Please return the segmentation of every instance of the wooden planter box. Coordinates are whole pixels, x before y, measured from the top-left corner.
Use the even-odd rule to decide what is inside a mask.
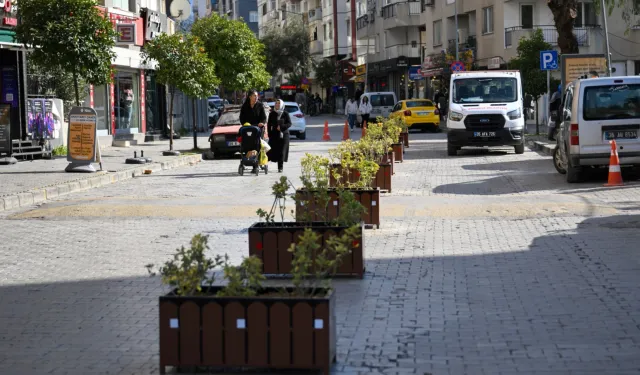
[[[207,366],[227,369],[245,367],[283,369],[321,369],[325,375],[329,375],[332,364],[336,359],[336,341],[335,294],[330,290],[326,291],[324,297],[298,298],[275,296],[277,289],[264,289],[264,296],[250,297],[215,297],[220,287],[204,288],[212,295],[187,297],[166,295],[159,298],[160,373],[164,375],[166,366],[180,367],[185,366]]]
[[[390,151],[384,158],[383,156],[382,163],[385,164],[391,164],[391,173],[392,175],[395,174],[394,168],[395,160],[395,153],[392,151]]]
[[[404,147],[402,143],[394,143],[396,144],[392,144],[393,151],[396,163],[397,162],[403,163],[403,159]]]
[[[322,235],[319,245],[321,250],[325,248],[325,243],[331,236],[343,234],[347,227],[335,226],[321,222],[306,223],[294,222],[285,222],[277,226],[264,223],[256,223],[249,228],[249,255],[261,258],[263,265],[263,273],[269,275],[282,275],[291,273],[293,256],[288,250],[293,243],[297,241],[299,236],[303,234],[305,228],[310,227],[317,233]],[[362,225],[359,239],[354,241],[351,253],[345,256],[336,274],[338,276],[356,276],[363,279],[364,271],[364,239]]]
[[[329,203],[326,208],[326,212],[319,212],[323,209],[318,209],[312,193],[302,189],[296,191],[296,196],[298,197],[298,201],[305,200],[309,202],[310,207],[302,207],[299,202],[296,202],[296,214],[297,220],[302,221],[305,213],[311,215],[311,221],[325,221],[333,219],[339,216],[340,209],[341,205],[337,193],[335,189],[330,189],[329,193],[330,197]],[[380,227],[380,190],[376,189],[347,189],[354,193],[355,197],[364,207],[366,212],[362,215],[362,220],[366,225]]]
[[[375,176],[372,180],[372,187],[389,192],[391,192],[392,187],[391,180],[391,176],[393,173],[393,164],[389,163],[379,163],[379,168]],[[342,176],[342,180],[351,183],[356,183],[359,178],[359,173],[353,169],[348,173],[342,173],[342,166],[339,164],[334,164],[330,166],[329,183],[329,187],[335,188],[339,185],[333,174],[333,170],[337,170]]]
[[[406,132],[404,132],[400,133],[400,138],[399,143],[403,143],[403,144],[405,148],[409,148],[409,135],[408,131]]]

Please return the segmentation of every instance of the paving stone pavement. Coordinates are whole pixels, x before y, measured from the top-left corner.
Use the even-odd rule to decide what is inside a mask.
[[[516,156],[512,150],[466,151],[454,159],[446,156],[445,134],[412,134],[405,162],[397,164],[393,194],[384,194],[381,203],[382,229],[366,231],[366,274],[364,280],[337,280],[338,360],[332,374],[636,374],[640,372],[640,223],[639,182],[631,182],[619,189],[603,189],[604,176],[596,174],[585,184],[569,185],[555,172],[550,158],[531,151]],[[196,233],[209,234],[213,253],[227,253],[238,263],[247,251],[247,227],[256,221],[255,209],[270,206],[269,187],[280,175],[236,176],[237,160],[206,161],[192,167],[164,171],[60,198],[33,207],[0,213],[0,374],[158,374],[157,298],[166,290],[157,278],[149,278],[143,265],[164,262]],[[325,152],[329,144],[320,141],[323,126],[318,121],[311,125],[308,141],[293,141],[285,174],[295,180],[304,152]],[[332,120],[333,139],[339,139],[339,120]]]

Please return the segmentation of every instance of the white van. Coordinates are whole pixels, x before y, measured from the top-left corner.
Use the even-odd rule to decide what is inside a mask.
[[[363,93],[358,104],[359,107],[364,97],[367,97],[372,107],[372,111],[369,118],[373,121],[376,117],[381,116],[387,119],[391,113],[393,108],[397,102],[397,98],[394,92],[367,92]],[[360,112],[358,110],[357,119],[358,123],[361,124],[362,120]]]
[[[455,156],[460,149],[465,146],[481,147],[488,146],[513,146],[517,154],[524,154],[525,142],[525,120],[524,115],[522,81],[519,71],[473,71],[451,74],[447,123],[448,156]]]
[[[611,151],[611,139],[616,141],[621,166],[629,166],[640,167],[640,140],[638,136],[640,132],[640,76],[622,76],[620,77],[594,78],[577,80],[566,86],[561,107],[563,120],[560,126],[561,137],[557,137],[559,143],[554,160],[558,171],[566,173],[568,183],[580,182],[582,170],[586,167],[609,166]]]

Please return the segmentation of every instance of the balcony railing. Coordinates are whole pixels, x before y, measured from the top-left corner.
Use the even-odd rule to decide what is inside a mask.
[[[312,22],[320,20],[322,20],[322,8],[315,8],[317,9],[312,9],[308,11],[308,22]]]
[[[322,54],[323,52],[323,42],[319,40],[315,40],[310,43],[310,53],[313,54]]]
[[[409,45],[398,45],[394,46],[388,47],[385,50],[385,59],[391,59],[400,57],[419,58],[420,56],[420,50],[417,46],[413,47]]]
[[[389,5],[383,6],[381,11],[383,19],[386,19],[394,17],[397,15],[397,7],[398,3],[394,3]]]
[[[512,46],[514,42],[517,44],[522,37],[529,36],[535,29],[541,29],[543,34],[544,41],[554,46],[557,46],[558,34],[556,27],[547,25],[534,25],[527,28],[520,26],[505,28],[505,48],[508,48]],[[599,28],[599,25],[592,25],[578,28],[574,28],[574,34],[578,42],[578,46],[583,47],[590,45],[590,30],[594,28]]]
[[[357,30],[359,30],[367,27],[369,23],[374,23],[375,17],[372,12],[371,14],[366,14],[358,18],[357,17],[356,24]]]
[[[471,49],[475,49],[477,45],[476,37],[475,35],[471,35],[466,38],[467,39],[462,39],[458,40],[459,45],[458,43],[459,50]],[[455,45],[456,41],[455,39],[452,39],[448,40],[448,49],[451,51],[455,51]]]
[[[421,6],[420,2],[416,1],[406,1],[390,4],[382,7],[381,14],[383,19],[387,19],[395,17],[399,15],[404,15],[408,13],[408,15],[420,15],[421,11]]]
[[[421,5],[419,2],[415,1],[410,1],[409,4],[409,14],[412,15],[419,15],[421,12]]]

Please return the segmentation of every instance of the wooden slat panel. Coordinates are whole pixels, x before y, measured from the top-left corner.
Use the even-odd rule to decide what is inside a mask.
[[[159,318],[160,324],[159,328],[160,340],[160,365],[163,366],[169,365],[174,366],[180,364],[179,359],[178,347],[179,337],[179,328],[171,328],[170,323],[172,319],[178,319],[178,306],[171,302],[161,302],[159,309]]]
[[[290,231],[284,231],[284,230],[278,233],[278,273],[290,273],[291,271],[292,254],[288,250],[293,242],[293,233]]]
[[[223,363],[223,325],[224,327],[222,308],[218,303],[207,303],[202,310],[202,339],[203,365],[211,366],[222,365]]]
[[[259,257],[262,261],[263,257],[263,250],[262,252],[264,246],[262,242],[262,236],[261,232],[249,230],[249,255]]]
[[[267,307],[261,302],[255,302],[248,306],[247,313],[248,353],[248,365],[259,366],[264,367],[268,365],[267,336],[268,327],[267,316]]]
[[[366,192],[362,192],[358,195],[360,195],[360,203],[365,207],[366,211],[362,216],[362,220],[367,224],[372,224],[371,217],[372,217],[371,212],[372,214],[371,199],[371,193]]]
[[[330,196],[327,209],[327,216],[326,221],[330,221],[330,220],[335,218],[338,217],[339,213],[339,209],[340,203],[337,192],[330,192],[329,195]]]
[[[291,364],[291,349],[290,326],[290,310],[288,306],[281,302],[277,302],[271,306],[270,311],[269,332],[270,330],[270,361],[272,366],[277,367],[279,366],[284,367]]]
[[[327,367],[332,365],[332,359],[330,358],[330,344],[329,346],[330,338],[329,322],[330,316],[328,306],[327,304],[320,304],[315,307],[315,320],[322,320],[323,329],[316,329],[314,321],[315,345],[315,366]]]
[[[372,224],[376,224],[379,228],[380,224],[380,192],[378,191],[371,194],[371,218]],[[374,204],[375,201],[375,206]]]
[[[350,253],[343,256],[341,260],[341,264],[339,268],[337,273],[340,274],[350,274],[354,273],[353,266],[353,262],[352,258],[354,253]],[[343,231],[340,233],[336,233],[332,231],[330,231],[330,236],[336,235],[341,235],[345,232]],[[325,235],[325,240],[330,237],[329,236]]]
[[[186,302],[181,305],[179,310],[180,322],[180,361],[182,365],[196,366],[201,364],[200,353],[200,308],[193,302]]]
[[[308,303],[300,302],[295,305],[292,310],[293,320],[293,364],[298,366],[313,367],[313,325],[312,308]]]
[[[264,233],[263,238],[264,242],[263,257],[263,265],[264,273],[269,274],[278,274],[278,261],[277,257],[278,253],[278,236],[274,229]]]
[[[384,180],[383,185],[386,190],[390,193],[392,192],[392,187],[391,170],[391,166],[387,165],[386,165],[382,168],[383,170],[383,176],[382,176]]]
[[[225,328],[225,364],[232,366],[240,366],[246,364],[245,353],[245,339],[246,329],[241,329],[237,328],[237,319],[246,319],[242,305],[236,302],[231,302],[225,306],[224,312]]]
[[[365,258],[364,249],[364,237],[363,235],[356,241],[357,243],[355,247],[352,251],[352,272],[359,275],[360,278],[362,278],[364,273],[364,256]]]

